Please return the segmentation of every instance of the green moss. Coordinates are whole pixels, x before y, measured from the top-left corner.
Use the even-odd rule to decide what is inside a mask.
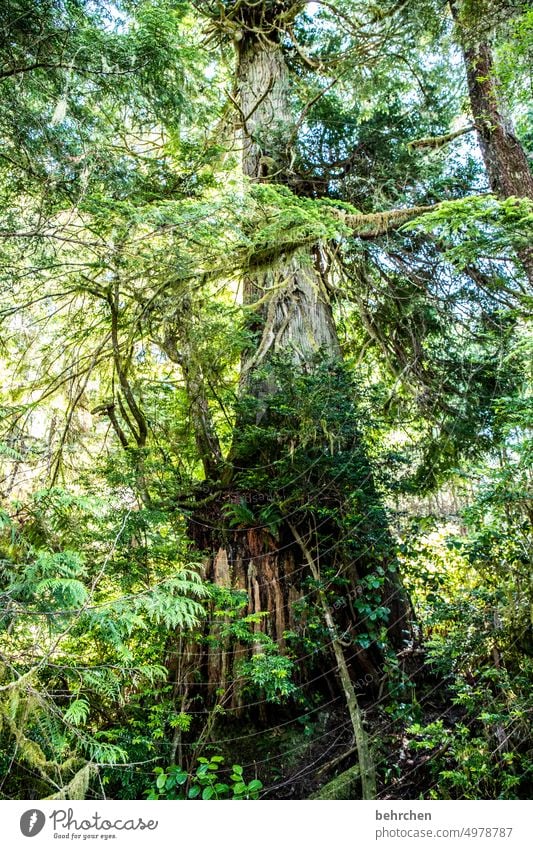
[[[310,796],[310,799],[331,800],[348,800],[361,798],[360,785],[359,767],[356,765],[343,772],[338,776],[325,784],[317,791]]]

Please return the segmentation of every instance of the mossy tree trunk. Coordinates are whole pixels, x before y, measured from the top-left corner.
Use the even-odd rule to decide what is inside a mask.
[[[290,351],[295,363],[303,367],[318,350],[326,350],[336,357],[340,355],[339,347],[329,299],[325,284],[324,260],[319,249],[312,251],[301,250],[293,255],[279,255],[268,270],[249,274],[244,281],[243,303],[249,306],[261,301],[262,305],[256,312],[257,324],[262,324],[263,330],[258,347],[243,364],[243,376],[247,375],[273,353]],[[239,41],[237,49],[236,84],[236,99],[240,112],[240,137],[242,148],[242,170],[245,177],[253,181],[265,182],[278,179],[287,167],[288,150],[294,122],[290,107],[289,75],[281,46],[277,40],[260,39],[249,33]]]
[[[297,381],[299,375],[310,376],[320,355],[330,360],[332,374],[342,366],[341,349],[332,312],[324,247],[316,245],[275,256],[268,268],[253,269],[253,257],[244,282],[243,299],[251,314],[255,345],[243,355],[240,391],[244,409],[250,400],[248,411],[239,415],[230,459],[232,468],[219,494],[196,512],[190,529],[198,546],[207,554],[207,576],[218,585],[244,590],[248,597],[248,614],[267,613],[254,627],[267,633],[283,651],[286,632],[298,628],[294,611],[314,579],[290,526],[305,525],[307,508],[317,516],[328,499],[327,486],[309,493],[309,505],[280,507],[276,526],[257,517],[263,508],[271,507],[267,481],[290,451],[297,451],[303,436],[295,431],[292,444],[274,439],[268,451],[242,446],[242,433],[251,426],[261,443],[261,431],[271,434],[278,424],[271,410],[284,396],[273,367],[277,357],[282,357]],[[244,178],[251,181],[277,180],[287,166],[289,145],[295,122],[291,113],[289,73],[275,27],[266,37],[243,27],[237,45],[234,100],[239,111],[239,144]],[[346,633],[366,630],[361,616],[353,605],[361,603],[361,583],[375,567],[377,560],[365,556],[370,547],[368,537],[352,538],[352,551],[359,546],[357,554],[339,562],[338,528],[334,523],[322,523],[329,553],[338,550],[335,568],[344,582],[343,599],[336,626]],[[395,648],[401,648],[410,629],[411,611],[400,584],[387,568],[387,555],[381,555],[381,596],[377,603],[390,608],[389,637]],[[376,533],[389,540],[369,466],[359,437],[352,429],[342,448],[348,458],[356,455],[361,469],[358,485],[364,524],[372,511],[380,516]],[[219,688],[235,676],[236,661],[249,651],[244,644],[211,645],[205,672]],[[362,674],[377,682],[383,675],[381,650],[352,642],[346,664],[354,678]],[[230,504],[239,503],[257,518],[229,525],[226,511]],[[324,424],[324,434],[313,443],[314,457],[332,456],[335,451]],[[291,505],[291,483],[283,485],[284,504]],[[342,699],[348,681],[332,683]],[[306,682],[305,662],[298,666],[302,684]],[[331,654],[332,634],[322,649]],[[255,471],[264,485],[251,485]],[[348,410],[353,409],[353,398],[345,398]],[[322,609],[315,592],[316,610]],[[240,702],[236,692],[232,703]],[[332,412],[326,409],[324,419]]]

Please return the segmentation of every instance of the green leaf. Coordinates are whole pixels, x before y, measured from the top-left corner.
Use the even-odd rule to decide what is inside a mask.
[[[218,795],[219,794],[226,793],[229,789],[228,785],[224,783],[217,783],[214,788]]]

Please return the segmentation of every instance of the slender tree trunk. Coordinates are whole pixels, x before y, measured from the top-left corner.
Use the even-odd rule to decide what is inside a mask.
[[[343,647],[336,633],[336,628],[331,609],[323,591],[319,590],[319,597],[326,624],[332,635],[332,644],[338,671],[353,729],[358,757],[362,789],[362,797],[367,800],[376,798],[376,782],[375,765],[370,752],[368,737],[363,722],[363,716],[351,678]],[[320,576],[316,562],[296,527],[290,524],[291,531],[299,545],[315,581],[319,584]]]
[[[516,134],[512,121],[506,113],[495,76],[492,53],[489,45],[485,41],[463,49],[471,108],[475,122],[479,141],[491,189],[497,195],[504,198],[511,196],[533,198],[533,178],[525,152]]]
[[[220,474],[223,459],[220,444],[212,418],[206,388],[206,382],[194,337],[194,319],[189,298],[183,298],[175,311],[171,313],[158,342],[170,360],[180,366],[185,384],[189,407],[191,429],[194,436],[198,453],[203,466],[206,480],[216,480]]]
[[[474,33],[470,33],[462,20],[458,0],[451,0],[450,8],[458,29],[465,65],[470,104],[473,117],[491,191],[500,198],[525,197],[533,200],[533,175],[525,152],[519,140],[503,99],[495,71],[492,50],[487,41],[477,39]],[[533,283],[533,252],[526,247],[518,254],[529,278]]]

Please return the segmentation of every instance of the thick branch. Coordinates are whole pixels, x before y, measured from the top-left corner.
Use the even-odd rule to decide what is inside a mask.
[[[91,410],[91,414],[105,414],[109,419],[113,428],[119,439],[124,449],[128,449],[129,445],[127,438],[117,418],[115,411],[115,404],[111,401],[109,401],[96,407]]]
[[[118,375],[121,388],[125,399],[138,427],[138,433],[133,432],[139,448],[144,447],[148,434],[146,420],[136,401],[127,377],[120,351],[120,345],[118,335],[118,286],[115,285],[114,297],[109,296],[109,303],[111,311],[111,323],[113,351],[115,367]]]
[[[386,234],[398,228],[406,222],[426,213],[435,211],[440,207],[439,203],[432,205],[416,206],[404,209],[395,209],[383,212],[366,214],[348,214],[341,210],[332,209],[331,212],[337,216],[359,237],[365,239],[372,239]]]
[[[443,135],[428,137],[423,137],[412,141],[407,144],[410,149],[428,148],[436,150],[441,148],[452,141],[461,136],[470,133],[476,129],[475,125],[471,125]]]

